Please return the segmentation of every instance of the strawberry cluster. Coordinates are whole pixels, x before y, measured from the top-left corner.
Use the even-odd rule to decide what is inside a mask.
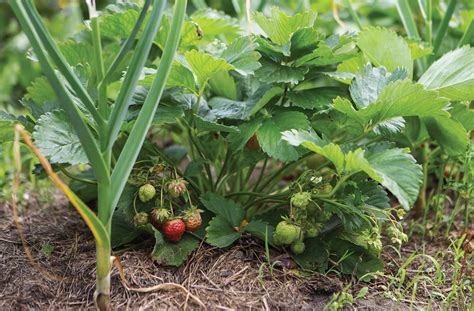
[[[186,231],[193,232],[199,229],[202,223],[201,211],[194,206],[191,200],[191,196],[187,186],[187,181],[177,175],[175,169],[168,167],[164,164],[156,164],[150,167],[146,166],[141,167],[137,167],[128,182],[138,188],[133,207],[136,213],[133,221],[136,226],[144,226],[149,224],[156,230],[160,231],[166,239],[172,242],[178,242]],[[137,212],[137,197],[139,201],[140,208],[147,211]]]

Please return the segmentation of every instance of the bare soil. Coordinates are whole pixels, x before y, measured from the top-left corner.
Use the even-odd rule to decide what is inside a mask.
[[[303,277],[292,260],[283,254],[272,253],[272,260],[278,260],[282,263],[276,267],[271,275],[266,264],[264,245],[249,238],[244,238],[238,245],[226,250],[219,250],[203,244],[181,268],[160,267],[150,259],[152,244],[146,242],[138,249],[125,251],[119,255],[128,281],[134,287],[146,287],[168,282],[181,284],[202,301],[209,310],[227,309],[306,310],[322,310],[334,293],[340,292],[346,285],[355,297],[360,287],[369,286],[369,294],[349,308],[364,310],[403,310],[411,308],[408,301],[393,301],[384,297],[388,278],[382,277],[370,283],[358,283],[348,278],[339,278],[334,275],[318,275]],[[17,230],[12,221],[11,211],[9,205],[4,205],[0,210],[0,310],[49,309],[92,309],[95,274],[95,246],[90,234],[77,213],[62,199],[55,206],[41,208],[33,204],[23,211],[22,222],[26,239],[35,261],[44,271],[39,271],[26,256]],[[203,309],[184,292],[179,290],[159,291],[145,294],[127,291],[121,282],[118,272],[115,268],[112,275],[112,298],[113,308],[118,310],[153,309]],[[411,252],[406,251],[401,258],[395,258],[391,253],[383,254],[387,263],[385,273],[394,273]],[[425,307],[429,301],[432,310],[443,309],[428,297],[430,288],[422,288],[413,307]],[[49,245],[55,247],[49,256],[42,248]],[[416,251],[413,246],[408,245],[406,249]],[[442,243],[435,248],[446,246]],[[48,274],[56,276],[52,279]]]

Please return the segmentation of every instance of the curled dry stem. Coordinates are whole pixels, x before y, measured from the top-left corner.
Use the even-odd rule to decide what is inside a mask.
[[[13,182],[12,188],[12,192],[11,205],[12,209],[13,221],[16,227],[22,243],[23,248],[27,258],[31,265],[35,268],[45,277],[51,280],[64,282],[65,281],[69,281],[68,279],[62,276],[52,273],[47,270],[36,261],[33,256],[30,248],[26,240],[23,226],[18,214],[17,204],[18,200],[18,191],[20,184],[22,168],[21,156],[20,147],[20,132],[22,135],[24,130],[22,126],[17,126],[15,130],[14,148],[14,154],[16,170]],[[27,142],[27,144],[31,149],[31,147]],[[29,142],[31,143],[31,139]]]

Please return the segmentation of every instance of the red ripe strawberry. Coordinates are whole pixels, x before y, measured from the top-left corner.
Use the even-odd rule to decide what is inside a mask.
[[[173,242],[176,242],[180,240],[186,229],[186,226],[183,220],[178,218],[179,219],[173,219],[165,222],[161,227],[162,232],[167,239]]]
[[[197,230],[198,230],[202,223],[202,219],[200,214],[202,211],[196,208],[191,208],[190,210],[186,211],[184,218],[185,223],[186,227],[186,230],[193,232]]]

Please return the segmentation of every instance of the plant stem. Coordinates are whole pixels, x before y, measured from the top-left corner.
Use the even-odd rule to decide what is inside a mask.
[[[350,0],[343,0],[344,5],[347,6],[348,9],[351,16],[353,20],[361,31],[363,28],[363,26],[361,22],[359,17],[355,11]]]
[[[457,4],[457,0],[450,0],[445,14],[437,31],[433,47],[433,54],[430,58],[430,61],[433,61],[439,49],[447,31],[449,24],[449,22],[454,12],[454,10]]]
[[[458,47],[461,47],[470,43],[472,38],[474,35],[474,20],[471,20],[470,24],[469,25],[466,29],[463,35],[458,44]]]
[[[99,21],[97,17],[91,18],[92,40],[94,52],[94,56],[97,82],[98,106],[99,113],[101,114],[102,118],[107,119],[108,110],[107,103],[107,94],[106,92],[107,84],[98,84],[103,80],[105,73],[101,40],[100,35],[100,25]]]
[[[410,5],[409,6],[408,0],[398,0],[397,5],[397,9],[402,20],[402,22],[407,33],[409,38],[417,40],[421,40],[415,23]]]

